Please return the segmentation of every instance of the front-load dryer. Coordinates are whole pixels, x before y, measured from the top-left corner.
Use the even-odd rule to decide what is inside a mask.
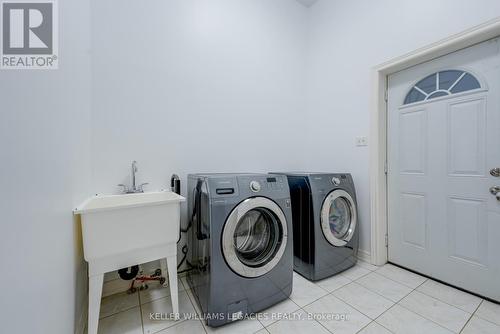
[[[339,273],[353,266],[357,260],[359,229],[355,188],[351,174],[311,173],[281,173],[286,175],[289,183],[292,206],[294,244],[294,270],[309,280],[316,281]]]
[[[254,174],[194,174],[188,176],[189,256],[193,270],[188,273],[187,280],[198,302],[207,325],[215,327],[263,310],[289,297],[292,290],[293,264],[292,233],[292,216],[289,189],[286,175]]]

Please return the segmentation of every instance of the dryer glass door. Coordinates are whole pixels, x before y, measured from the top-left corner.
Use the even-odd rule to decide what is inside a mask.
[[[287,229],[285,216],[277,204],[267,198],[259,197],[248,199],[239,204],[230,214],[224,226],[222,237],[222,243],[223,253],[226,261],[233,271],[242,276],[247,277],[257,277],[265,274],[271,270],[280,260],[285,250],[287,239]]]
[[[324,200],[321,212],[321,225],[324,236],[333,246],[344,246],[350,241],[354,234],[357,222],[357,215],[354,201],[350,195],[344,190],[334,190]]]

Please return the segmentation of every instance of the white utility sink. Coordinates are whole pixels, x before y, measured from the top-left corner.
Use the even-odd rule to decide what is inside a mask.
[[[132,194],[98,196],[92,197],[75,210],[76,214],[82,214],[82,228],[84,247],[84,256],[87,261],[95,260],[117,255],[122,253],[165,244],[176,243],[179,233],[180,202],[185,202],[185,198],[172,192],[162,191]],[[118,264],[119,268],[123,268],[125,264]]]
[[[166,274],[167,263],[174,314],[178,314],[177,289],[177,248],[176,244],[179,236],[180,222],[180,204],[185,198],[172,192],[166,191],[102,196],[98,195],[89,199],[77,208],[73,213],[81,215],[84,255],[85,260],[89,262],[89,319],[88,334],[96,334],[104,273],[160,259],[167,259],[162,264],[162,275]]]

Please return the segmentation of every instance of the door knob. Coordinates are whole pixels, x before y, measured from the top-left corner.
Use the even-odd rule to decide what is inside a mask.
[[[490,193],[495,196],[498,201],[500,201],[500,186],[494,186],[490,188]]]
[[[490,192],[492,195],[496,195],[500,193],[500,186],[494,186],[490,188]]]
[[[494,177],[500,177],[500,168],[494,168],[490,170],[490,174]]]

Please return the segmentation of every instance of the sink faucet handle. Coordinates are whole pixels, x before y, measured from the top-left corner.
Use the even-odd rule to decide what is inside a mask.
[[[137,189],[139,192],[143,192],[144,191],[143,188],[145,185],[149,185],[149,183],[143,183],[139,185]]]
[[[116,186],[124,188],[122,190],[123,193],[128,193],[129,191],[128,187],[124,184],[119,184]]]

